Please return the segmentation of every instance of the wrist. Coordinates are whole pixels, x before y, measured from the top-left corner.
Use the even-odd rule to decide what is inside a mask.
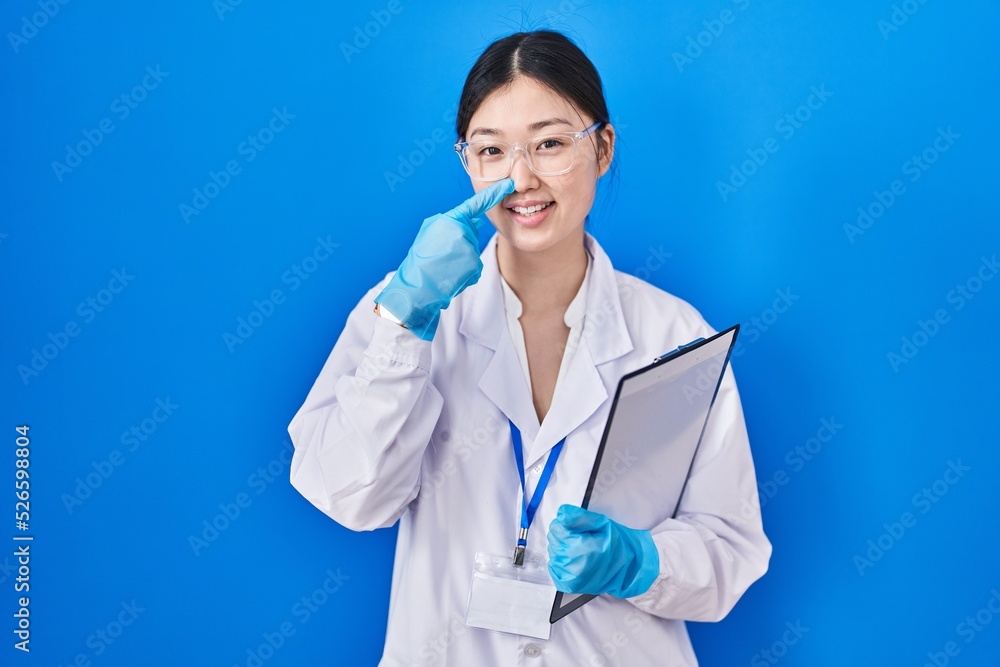
[[[621,597],[625,598],[637,596],[647,592],[655,582],[660,572],[660,556],[650,530],[636,530],[632,532],[633,544],[633,550],[635,561],[635,571],[631,581],[624,591]]]
[[[377,302],[374,307],[374,311],[377,316],[381,317],[401,326],[407,328],[406,324],[396,317],[387,309]]]
[[[395,322],[400,326],[409,330],[422,340],[431,341],[437,328],[440,306],[436,303],[415,307],[410,293],[407,288],[396,286],[393,281],[399,279],[397,274],[375,299],[376,305],[375,311],[378,316]]]

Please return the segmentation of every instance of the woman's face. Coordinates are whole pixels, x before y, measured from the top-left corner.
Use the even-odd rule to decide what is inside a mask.
[[[569,172],[555,176],[539,176],[529,169],[522,151],[517,151],[510,177],[514,180],[516,190],[486,214],[502,238],[513,248],[528,252],[542,251],[565,242],[577,243],[583,236],[583,225],[595,198],[597,179],[606,172],[610,164],[614,142],[614,129],[606,125],[578,142],[575,161]],[[549,133],[574,133],[588,128],[594,121],[561,96],[532,78],[520,75],[510,85],[496,90],[485,99],[471,118],[465,140],[498,140],[525,146],[529,139]],[[606,157],[599,161],[596,134],[600,130],[608,146]],[[514,209],[545,205],[543,210],[525,215]],[[476,192],[493,184],[489,182],[471,180]]]

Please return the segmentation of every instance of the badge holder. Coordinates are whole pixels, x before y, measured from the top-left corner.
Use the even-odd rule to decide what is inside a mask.
[[[551,632],[550,614],[556,590],[547,569],[547,563],[536,553],[529,550],[522,566],[515,566],[511,555],[493,555],[477,551],[474,566],[466,622],[467,626],[548,640]]]

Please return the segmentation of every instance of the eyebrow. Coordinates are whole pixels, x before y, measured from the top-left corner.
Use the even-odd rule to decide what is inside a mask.
[[[568,120],[561,118],[550,118],[535,122],[529,125],[528,129],[533,132],[555,125],[573,125]],[[498,136],[504,133],[495,128],[480,127],[472,130],[468,136],[471,137],[477,134],[482,134],[492,136]]]

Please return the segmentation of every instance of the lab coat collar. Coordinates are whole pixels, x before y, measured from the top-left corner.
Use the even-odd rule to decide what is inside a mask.
[[[483,267],[479,282],[467,291],[460,317],[459,331],[467,338],[495,352],[478,385],[486,395],[520,430],[526,447],[525,465],[532,466],[563,438],[589,418],[608,398],[607,389],[597,367],[631,351],[633,346],[622,311],[615,272],[609,258],[593,236],[585,232],[584,242],[592,257],[591,272],[587,289],[586,311],[583,334],[543,422],[539,425],[528,386],[506,324],[502,290],[496,254],[497,234],[493,235],[481,255]]]

